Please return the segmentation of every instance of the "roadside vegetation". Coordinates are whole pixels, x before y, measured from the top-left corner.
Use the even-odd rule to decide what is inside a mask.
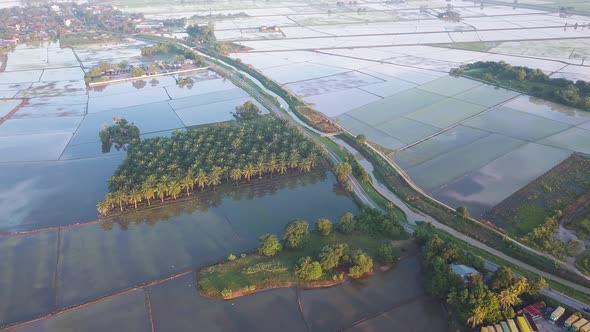
[[[102,143],[102,150],[104,153],[109,152],[113,145],[115,145],[116,150],[120,150],[130,144],[138,144],[140,141],[140,129],[132,123],[128,123],[126,119],[114,117],[113,120],[114,124],[110,126],[103,124],[103,128],[99,133],[99,137]]]
[[[301,132],[286,121],[268,116],[257,116],[256,119],[219,124],[174,132],[171,138],[161,137],[146,139],[137,144],[131,145],[126,158],[108,181],[109,192],[104,200],[96,206],[101,214],[106,214],[112,209],[123,210],[128,204],[136,208],[143,202],[150,206],[152,200],[157,199],[163,202],[168,198],[176,199],[183,194],[190,196],[193,190],[215,189],[223,182],[238,185],[243,181],[249,182],[252,178],[272,177],[290,172],[309,172],[323,162],[324,156],[321,148],[305,138]]]
[[[539,69],[532,69],[527,67],[513,66],[503,61],[497,62],[490,61],[486,62],[477,62],[470,64],[460,66],[451,70],[451,75],[460,75],[485,81],[489,83],[517,90],[527,94],[568,106],[576,107],[590,112],[590,83],[580,80],[575,82],[562,78],[551,78]]]
[[[542,288],[547,286],[545,280],[537,277],[530,280],[523,277],[515,277],[510,267],[500,266],[486,283],[482,274],[467,275],[464,279],[453,273],[450,264],[460,264],[469,266],[480,272],[484,271],[483,260],[469,251],[464,251],[454,243],[446,241],[433,232],[428,226],[424,225],[417,229],[414,235],[417,240],[422,246],[421,262],[424,270],[425,282],[425,287],[428,294],[448,303],[449,315],[452,322],[464,327],[473,328],[482,324],[494,324],[501,320],[514,318],[515,314],[513,307],[522,303],[526,299],[536,296]]]
[[[286,227],[280,241],[276,235],[268,234],[261,237],[256,253],[238,256],[230,254],[227,261],[202,269],[198,275],[199,290],[203,295],[220,298],[233,298],[269,288],[302,286],[307,287],[325,287],[334,285],[348,279],[360,278],[373,272],[375,265],[390,266],[400,257],[401,251],[395,246],[393,241],[406,239],[407,235],[396,216],[391,214],[385,214],[364,206],[357,217],[348,212],[342,216],[338,224],[326,219],[319,219],[315,225],[315,231],[311,232],[309,223],[299,220],[290,222]]]

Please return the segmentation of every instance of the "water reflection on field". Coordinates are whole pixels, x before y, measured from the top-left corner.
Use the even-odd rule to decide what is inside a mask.
[[[13,307],[0,308],[0,326],[61,308],[93,300],[132,287],[188,270],[201,267],[223,259],[231,253],[238,254],[255,248],[259,236],[270,232],[279,233],[287,222],[296,218],[307,220],[311,223],[322,217],[335,220],[345,212],[356,212],[358,208],[347,194],[338,189],[335,178],[331,172],[316,172],[311,174],[258,182],[250,186],[244,185],[238,188],[225,188],[190,201],[127,214],[108,222],[89,224],[61,229],[58,235],[42,241],[26,240],[38,237],[44,232],[8,237],[0,237],[0,247],[6,257],[18,257],[24,252],[41,252],[45,254],[27,256],[26,265],[37,269],[31,274],[31,268],[0,270],[0,285],[5,303],[17,304],[17,311]],[[49,298],[49,301],[20,301],[21,296],[32,292],[41,299]],[[37,288],[31,280],[32,274],[43,280]],[[55,255],[59,243],[59,260]],[[53,284],[53,275],[57,276],[57,283]],[[49,208],[47,213],[56,213]]]

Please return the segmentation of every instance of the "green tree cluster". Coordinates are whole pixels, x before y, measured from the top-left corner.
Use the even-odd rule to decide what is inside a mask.
[[[353,278],[358,278],[372,271],[373,266],[373,262],[372,258],[363,251],[359,249],[353,253],[352,258],[352,262],[354,265],[349,268],[349,276]]]
[[[275,256],[282,248],[282,247],[276,236],[272,234],[266,234],[260,238],[259,242],[258,251],[257,249],[259,255],[270,257]]]
[[[562,78],[552,78],[539,69],[532,69],[527,67],[513,66],[503,61],[495,62],[491,61],[483,62],[480,61],[462,66],[451,70],[451,74],[456,75],[464,74],[482,79],[492,83],[513,87],[537,97],[549,100],[569,106],[576,107],[590,112],[590,82],[579,80],[575,82]]]
[[[284,233],[283,239],[286,247],[292,249],[298,249],[302,247],[305,241],[309,234],[309,225],[306,221],[296,220],[288,223],[285,228]]]
[[[210,188],[214,189],[223,182],[234,182],[249,181],[254,177],[261,178],[265,175],[284,174],[290,171],[308,172],[317,167],[323,155],[322,149],[304,137],[302,133],[284,120],[269,117],[261,121],[232,124],[226,123],[188,130],[174,132],[171,137],[161,137],[146,139],[130,147],[126,158],[108,181],[109,193],[97,207],[101,214],[105,214],[114,207],[122,209],[133,201],[151,203],[155,196],[163,202],[168,197],[175,199],[184,191],[188,197],[193,190]]]
[[[378,250],[377,257],[379,263],[384,264],[390,264],[392,263],[400,257],[400,253],[398,249],[394,247],[391,243],[385,243],[380,246]]]
[[[238,120],[251,120],[260,116],[261,112],[257,105],[253,102],[251,100],[247,101],[242,105],[236,106],[235,111],[233,114],[234,118]]]
[[[328,236],[332,232],[333,224],[330,220],[323,218],[319,219],[316,223],[316,230],[321,234],[325,236]]]
[[[309,281],[317,280],[321,278],[322,274],[322,268],[319,262],[313,260],[308,256],[299,259],[298,263],[296,264],[294,269],[294,273],[296,277],[302,280]]]
[[[514,317],[513,307],[521,302],[520,296],[525,293],[532,295],[537,294],[542,287],[546,287],[546,283],[542,278],[538,277],[530,281],[524,278],[515,276],[509,268],[501,267],[497,269],[488,284],[484,283],[480,275],[472,276],[467,283],[452,272],[449,264],[462,264],[474,267],[480,271],[483,267],[483,260],[463,251],[454,244],[443,240],[438,235],[434,234],[428,226],[420,226],[415,234],[416,240],[422,245],[421,262],[425,277],[425,287],[428,293],[440,299],[446,299],[453,317],[463,324],[472,328],[479,325],[496,323],[503,318],[510,318]]]
[[[102,129],[99,133],[99,137],[102,143],[103,152],[109,152],[114,143],[116,149],[119,150],[129,144],[139,144],[140,140],[140,130],[134,123],[130,123],[124,118],[113,117],[114,124],[110,126],[104,124]]]

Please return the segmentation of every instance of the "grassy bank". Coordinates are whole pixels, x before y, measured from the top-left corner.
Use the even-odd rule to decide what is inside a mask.
[[[353,137],[347,134],[343,134],[338,136],[363,154],[363,156],[375,166],[375,176],[394,193],[410,205],[418,210],[431,216],[440,222],[453,228],[483,243],[532,266],[552,274],[590,288],[590,281],[566,269],[553,260],[529,251],[508,240],[504,236],[482,226],[473,221],[463,218],[453,211],[426,197],[412,188],[396,170],[372,150],[365,145],[359,145]]]

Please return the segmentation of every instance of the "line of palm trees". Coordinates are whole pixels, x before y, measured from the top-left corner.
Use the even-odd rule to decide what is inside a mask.
[[[173,133],[172,138],[162,137],[147,139],[129,149],[127,157],[108,181],[109,191],[104,200],[97,204],[98,213],[105,215],[113,209],[123,210],[127,205],[137,208],[140,203],[151,205],[154,200],[164,202],[167,197],[175,200],[182,194],[189,196],[195,190],[216,189],[222,182],[238,184],[243,181],[249,181],[253,178],[261,178],[266,175],[284,174],[290,171],[308,172],[317,166],[323,156],[323,151],[316,145],[305,138],[300,132],[285,121],[271,117],[244,124],[223,124]]]

